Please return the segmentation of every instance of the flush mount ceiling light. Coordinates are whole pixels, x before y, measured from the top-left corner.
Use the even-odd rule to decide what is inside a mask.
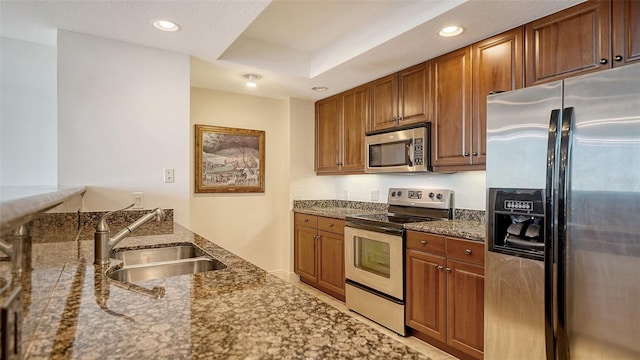
[[[257,85],[255,81],[261,79],[261,76],[256,74],[245,74],[244,77],[249,80],[246,82],[246,86],[251,88],[255,88]]]
[[[322,92],[328,90],[328,87],[324,86],[315,86],[311,88],[311,89],[315,91]]]
[[[180,28],[176,23],[166,20],[154,20],[153,22],[152,20],[152,25],[156,28],[163,31],[171,32],[175,32],[181,29]]]
[[[441,29],[438,34],[441,36],[445,37],[449,37],[456,36],[462,33],[465,30],[461,27],[457,26],[448,26]]]

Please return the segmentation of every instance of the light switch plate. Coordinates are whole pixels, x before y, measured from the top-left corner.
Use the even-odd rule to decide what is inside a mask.
[[[163,169],[164,177],[164,182],[167,183],[174,183],[174,169],[172,168],[165,168]]]

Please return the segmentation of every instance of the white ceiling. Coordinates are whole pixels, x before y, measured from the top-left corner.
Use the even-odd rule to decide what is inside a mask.
[[[192,56],[191,67],[191,86],[277,98],[293,97],[317,100],[367,82],[584,1],[580,0],[350,0],[251,0],[205,1],[185,0],[163,1],[14,1],[0,0],[0,34],[4,37],[55,45],[57,29],[71,31],[168,50]],[[151,20],[166,19],[177,22],[182,30],[175,33],[160,32],[151,26]],[[465,32],[456,38],[442,38],[437,35],[439,29],[452,23],[465,27]],[[256,89],[245,88],[243,74],[254,73],[262,76]],[[313,86],[328,86],[329,90],[320,94],[309,89]]]

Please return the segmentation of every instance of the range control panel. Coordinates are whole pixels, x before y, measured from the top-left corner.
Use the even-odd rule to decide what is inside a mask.
[[[410,206],[443,209],[448,209],[452,208],[453,204],[454,191],[451,190],[439,189],[402,188],[390,188],[388,195],[388,204],[391,205]]]

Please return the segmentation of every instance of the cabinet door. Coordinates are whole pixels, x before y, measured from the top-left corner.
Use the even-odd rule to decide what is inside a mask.
[[[450,346],[479,358],[483,357],[484,325],[484,267],[447,259],[447,342]]]
[[[526,87],[585,73],[606,69],[610,67],[609,29],[610,5],[609,1],[592,0],[532,22],[526,25]]]
[[[471,52],[470,47],[466,47],[432,60],[434,88],[434,116],[432,124],[432,150],[434,166],[466,165],[471,164],[470,149],[470,139],[469,135],[471,130],[470,122],[471,110]]]
[[[400,120],[399,125],[403,125],[412,123],[423,122],[429,120],[429,109],[428,105],[430,80],[429,80],[428,63],[423,63],[404,70],[398,73],[399,85],[399,114]]]
[[[612,44],[613,66],[618,66],[625,65],[640,61],[640,1],[635,0],[616,0],[612,2]]]
[[[340,148],[341,96],[335,96],[316,102],[316,122],[315,126],[316,132],[315,169],[317,173],[330,172],[338,172],[340,168]]]
[[[318,243],[318,259],[319,263],[318,276],[318,285],[327,290],[334,293],[340,300],[344,300],[345,288],[344,261],[344,239],[342,235],[324,232],[320,232]]]
[[[364,141],[366,124],[369,118],[369,86],[362,86],[344,93],[342,101],[343,105],[343,119],[342,130],[343,152],[341,168],[341,172],[360,173],[364,172]]]
[[[512,90],[522,88],[524,80],[523,63],[523,28],[519,27],[472,45],[473,59],[473,117],[471,133],[472,164],[486,164],[486,119],[487,97],[491,92]]]
[[[317,273],[317,262],[316,245],[317,233],[316,229],[299,226],[295,226],[294,231],[294,272],[311,283],[316,283],[318,278]]]
[[[445,263],[444,257],[413,250],[406,250],[406,320],[408,326],[445,343],[445,274],[443,270]]]
[[[372,111],[370,125],[367,130],[380,130],[392,128],[397,125],[396,120],[398,116],[398,81],[397,74],[393,74],[371,82],[371,107]]]

